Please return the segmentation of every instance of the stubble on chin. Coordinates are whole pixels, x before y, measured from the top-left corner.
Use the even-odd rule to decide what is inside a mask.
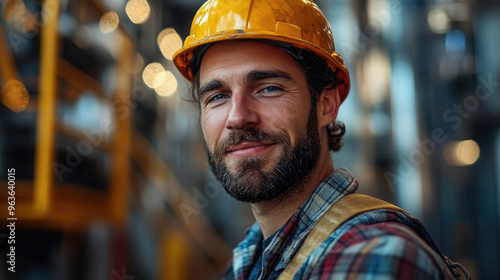
[[[289,152],[289,140],[283,135],[270,134],[255,130],[251,131],[239,132],[230,136],[217,145],[212,153],[205,144],[206,155],[213,173],[227,192],[234,198],[240,201],[248,203],[254,203],[269,199],[270,196],[277,192],[276,187],[270,180],[277,163],[272,164],[268,161],[273,160],[268,156],[255,156],[244,158],[234,158],[229,160],[226,150],[229,145],[237,144],[243,141],[272,141],[275,145],[279,146],[277,153],[282,158],[284,153]]]

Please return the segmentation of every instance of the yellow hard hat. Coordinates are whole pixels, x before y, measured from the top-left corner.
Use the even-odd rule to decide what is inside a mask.
[[[331,29],[323,14],[316,4],[308,0],[208,0],[197,12],[192,23],[190,34],[186,39],[183,47],[176,52],[173,57],[173,62],[185,78],[192,81],[192,73],[189,65],[194,52],[198,47],[215,42],[238,39],[251,39],[270,40],[288,43],[299,48],[309,50],[325,60],[333,71],[340,70],[344,84],[338,85],[341,102],[346,98],[350,87],[349,73],[340,55],[336,53]]]

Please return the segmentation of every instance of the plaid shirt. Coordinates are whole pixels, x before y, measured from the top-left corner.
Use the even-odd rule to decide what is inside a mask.
[[[441,258],[427,248],[424,241],[409,228],[410,219],[406,214],[396,211],[383,209],[360,214],[344,223],[315,250],[310,255],[292,279],[454,279]],[[355,192],[357,188],[357,181],[347,169],[338,169],[318,186],[311,196],[301,205],[297,211],[273,236],[270,243],[262,255],[262,265],[258,279],[277,279],[299,248],[316,223],[333,204],[346,195]],[[232,262],[223,279],[248,279],[255,263],[259,256],[263,236],[259,226],[256,222],[248,231],[245,239],[234,249]]]

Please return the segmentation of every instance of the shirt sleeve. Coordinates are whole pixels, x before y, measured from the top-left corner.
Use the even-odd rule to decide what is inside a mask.
[[[453,279],[443,260],[428,247],[424,245],[425,242],[406,226],[395,222],[384,222],[373,224],[356,226],[344,233],[337,242],[332,242],[324,256],[314,267],[311,274],[307,279],[411,279]]]

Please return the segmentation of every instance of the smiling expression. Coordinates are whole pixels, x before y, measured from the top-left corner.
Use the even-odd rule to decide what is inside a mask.
[[[243,201],[253,203],[273,199],[292,189],[297,184],[306,179],[318,160],[319,144],[316,104],[312,107],[310,94],[303,70],[299,63],[283,50],[265,43],[256,41],[230,41],[215,44],[207,50],[200,65],[198,93],[201,111],[201,123],[205,139],[208,159],[214,173],[227,191],[234,197]]]

